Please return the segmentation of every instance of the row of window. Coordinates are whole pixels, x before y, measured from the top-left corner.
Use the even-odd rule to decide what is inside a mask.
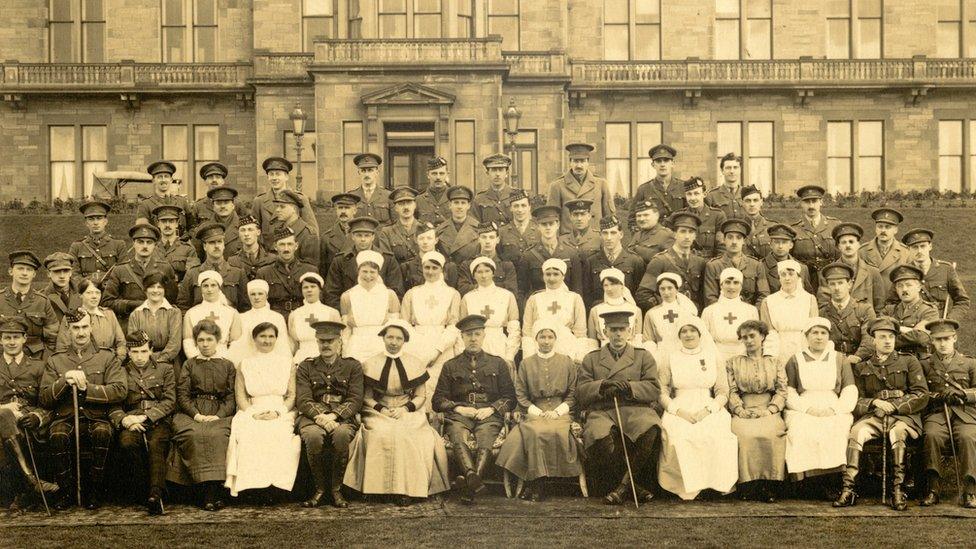
[[[384,39],[466,37],[496,34],[503,37],[503,49],[520,50],[520,0],[387,0],[376,0],[376,13],[369,32],[364,33],[363,0],[301,0],[302,42],[305,51],[312,51],[315,41],[340,37],[358,39],[369,35]],[[218,40],[217,0],[160,0],[161,49],[163,62],[217,62]],[[661,60],[662,42],[662,3],[669,0],[603,0],[604,59],[609,60]],[[772,0],[715,0],[714,59],[770,59],[774,57]],[[105,57],[105,0],[50,0],[50,62],[103,62]],[[825,2],[827,58],[882,58],[884,25],[883,0],[830,0]],[[976,57],[976,0],[942,0],[938,8],[937,58]],[[484,21],[484,27],[479,33],[478,22]],[[485,10],[477,15],[479,4]]]

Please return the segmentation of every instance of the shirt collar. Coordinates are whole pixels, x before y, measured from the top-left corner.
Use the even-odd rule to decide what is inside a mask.
[[[97,307],[93,310],[86,310],[88,313],[94,316],[104,317],[106,316],[103,311],[101,307]]]
[[[168,300],[164,298],[161,303],[159,309],[167,310],[172,308],[172,306]],[[149,310],[148,299],[142,302],[143,303],[136,307],[136,308],[133,312],[141,310]]]
[[[4,352],[3,357],[6,364],[9,365],[13,363],[18,363],[18,364],[22,363],[24,356],[23,350],[17,355],[12,357]]]

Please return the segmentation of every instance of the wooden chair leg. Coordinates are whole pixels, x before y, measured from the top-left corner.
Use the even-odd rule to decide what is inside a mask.
[[[578,478],[580,490],[581,490],[581,494],[583,498],[589,498],[588,492],[586,475],[584,471],[581,470],[581,472]]]
[[[510,473],[507,469],[503,469],[503,483],[505,491],[506,497],[510,499],[513,498],[512,492],[511,481],[511,477]]]
[[[520,496],[523,491],[524,487],[524,479],[520,478],[518,478],[518,480],[515,492],[513,496],[513,497],[517,498]]]

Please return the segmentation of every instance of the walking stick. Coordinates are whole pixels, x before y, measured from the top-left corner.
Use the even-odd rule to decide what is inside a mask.
[[[82,506],[82,490],[81,467],[81,452],[80,429],[78,390],[77,385],[72,385],[72,390],[74,421],[75,449],[76,479],[76,496],[78,507]]]
[[[954,464],[956,485],[958,497],[962,496],[962,488],[960,476],[959,464],[954,439],[953,429],[951,423],[951,418],[947,402],[943,402],[943,408],[947,425],[949,436],[949,440]]]
[[[882,458],[882,463],[883,467],[882,472],[882,504],[887,505],[887,456],[889,432],[888,421],[888,416],[886,415],[882,418],[883,424]]]
[[[148,440],[146,436],[145,431],[142,432],[142,437],[146,451],[147,459],[147,465],[151,458]],[[165,510],[163,500],[160,495],[159,502],[161,514],[165,514]]]
[[[629,453],[627,449],[626,438],[623,431],[623,424],[620,412],[618,399],[615,395],[613,399],[616,415],[618,427],[621,437],[627,471],[635,504],[635,508],[639,509],[639,503],[637,494],[635,481],[633,475],[631,464],[629,458]]]
[[[36,463],[30,440],[30,433],[25,432],[25,438],[27,443],[28,451],[35,477],[38,482],[38,491],[39,491],[46,511],[48,516],[52,516],[43,488],[40,484],[40,475]]]

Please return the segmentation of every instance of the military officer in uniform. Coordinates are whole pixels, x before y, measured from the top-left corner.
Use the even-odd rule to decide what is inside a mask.
[[[469,188],[462,185],[455,185],[448,189],[447,194],[451,204],[451,217],[437,227],[437,236],[445,255],[456,264],[460,264],[475,257],[479,248],[477,228],[479,223],[476,217],[470,211],[473,194]]]
[[[419,220],[415,237],[417,248],[417,255],[409,261],[401,265],[404,293],[415,286],[422,285],[425,281],[423,274],[423,265],[422,258],[427,252],[438,251],[439,246],[437,237],[436,228],[431,222],[424,220]],[[444,280],[447,285],[456,288],[459,276],[458,271],[458,265],[447,260],[443,267],[444,273]]]
[[[874,339],[875,350],[869,359],[854,364],[852,368],[859,397],[853,412],[855,419],[848,439],[847,462],[843,478],[843,488],[833,507],[853,506],[856,502],[855,481],[859,468],[861,452],[865,443],[879,437],[891,439],[893,479],[891,505],[894,510],[907,509],[907,498],[902,488],[906,474],[905,450],[907,440],[916,438],[922,434],[922,424],[920,413],[926,407],[928,400],[928,388],[922,367],[914,356],[895,352],[895,340],[900,327],[894,318],[882,316],[874,320],[868,331]]]
[[[90,489],[84,505],[90,510],[100,507],[107,458],[115,432],[109,419],[109,411],[126,397],[128,380],[119,359],[113,351],[96,347],[91,336],[91,316],[83,309],[77,309],[64,315],[70,334],[71,344],[66,350],[53,354],[47,362],[42,379],[40,397],[41,406],[53,411],[49,432],[49,443],[58,483],[62,489],[54,507],[64,510],[73,504],[75,483],[74,472],[75,437],[74,426],[73,390],[77,389],[79,436],[90,441],[91,459],[87,485]]]
[[[897,351],[910,353],[920,356],[925,353],[930,342],[930,338],[924,327],[927,322],[940,318],[939,311],[931,304],[925,301],[921,295],[923,275],[922,270],[912,265],[901,265],[892,271],[890,277],[891,284],[899,299],[898,303],[890,303],[884,306],[880,314],[894,318],[898,323],[900,327],[897,333]]]
[[[948,306],[948,318],[958,321],[962,320],[970,308],[970,299],[962,282],[957,273],[955,264],[933,258],[931,254],[934,232],[927,229],[918,228],[908,232],[903,236],[902,241],[910,250],[910,263],[919,268],[924,274],[922,289],[922,296],[924,300],[939,308],[940,312]],[[893,299],[889,296],[889,303]]]
[[[415,214],[417,205],[416,199],[417,195],[416,191],[409,187],[398,187],[391,192],[390,197],[397,219],[391,224],[380,228],[377,238],[377,243],[380,249],[393,255],[402,266],[417,256],[417,249],[416,233],[419,227],[419,223]]]
[[[600,315],[605,325],[604,331],[608,341],[602,348],[592,351],[584,357],[577,379],[577,401],[580,409],[587,412],[582,438],[588,457],[587,463],[594,472],[620,479],[615,488],[606,495],[604,503],[618,506],[630,500],[632,481],[638,499],[646,502],[653,498],[647,480],[655,475],[650,470],[654,464],[660,437],[660,418],[656,410],[659,405],[660,387],[655,360],[650,353],[627,343],[631,330],[631,311],[609,311]],[[631,477],[626,464],[622,463],[621,432],[628,442],[629,467],[635,476]]]
[[[207,197],[211,204],[211,214],[196,224],[195,228],[204,223],[210,221],[220,224],[224,229],[224,257],[228,258],[238,253],[242,246],[239,234],[240,216],[237,211],[236,206],[237,189],[227,186],[215,186],[208,191]],[[195,239],[194,245],[201,260],[205,257],[202,242]]]
[[[674,231],[660,224],[660,215],[659,204],[655,201],[646,200],[633,205],[636,229],[632,233],[631,239],[626,248],[637,255],[646,263],[655,255],[670,248],[674,242]]]
[[[484,488],[483,480],[494,443],[503,426],[506,414],[513,410],[516,396],[508,365],[503,358],[485,353],[483,347],[486,317],[478,315],[468,315],[455,323],[464,345],[464,351],[444,364],[432,401],[433,410],[445,414],[446,433],[452,444],[452,450],[458,475],[452,486],[460,492],[461,502],[472,503],[474,495]],[[476,450],[475,459],[471,454],[471,450]],[[468,445],[473,437],[474,446]]]
[[[152,212],[155,220],[155,225],[159,228],[160,234],[159,242],[155,248],[157,258],[169,264],[177,275],[177,280],[181,280],[187,271],[200,264],[196,251],[191,244],[179,238],[178,227],[180,212],[178,208],[168,205],[156,207]]]
[[[519,275],[519,287],[526,297],[539,290],[545,289],[542,266],[547,259],[558,258],[566,262],[568,269],[565,278],[565,283],[570,290],[582,295],[584,272],[583,259],[578,252],[559,238],[560,208],[547,204],[534,209],[532,214],[540,231],[540,242],[528,250],[516,265]]]
[[[823,198],[826,192],[823,188],[816,185],[805,185],[795,192],[802,202],[803,216],[800,220],[791,225],[796,233],[795,244],[792,253],[796,260],[807,266],[811,274],[818,273],[823,267],[837,259],[838,253],[832,235],[833,229],[839,224],[840,220],[821,213]],[[819,279],[815,277],[811,277],[811,283],[816,290]]]
[[[153,178],[154,194],[140,202],[136,211],[136,223],[151,223],[156,209],[161,206],[173,206],[178,216],[176,235],[179,236],[187,229],[190,206],[185,196],[174,195],[173,178],[176,168],[173,163],[164,160],[151,163],[146,170]]]
[[[561,232],[560,241],[578,252],[581,257],[585,257],[597,251],[602,244],[599,232],[599,225],[594,226],[592,221],[593,217],[591,211],[592,201],[583,199],[567,201],[563,207],[569,211],[570,223],[567,227],[560,224]]]
[[[489,188],[477,193],[473,200],[471,214],[481,222],[493,222],[497,224],[508,223],[512,220],[509,205],[514,190],[511,186],[509,180],[512,160],[507,155],[496,153],[483,159],[483,165],[489,180]]]
[[[382,225],[390,224],[394,218],[389,197],[390,193],[380,185],[382,178],[381,170],[382,160],[379,155],[372,153],[360,153],[353,158],[353,162],[357,169],[361,185],[350,192],[361,199],[357,204],[357,216],[364,216],[373,217]]]
[[[634,204],[650,200],[658,203],[661,216],[665,219],[669,219],[672,213],[685,207],[685,199],[684,182],[676,177],[673,173],[677,151],[671,146],[664,144],[659,144],[651,148],[648,153],[652,161],[656,174],[655,178],[641,184],[637,189],[632,199]],[[634,221],[632,213],[630,221]]]
[[[600,249],[586,257],[583,263],[587,271],[584,278],[582,296],[587,307],[591,307],[596,303],[603,300],[603,282],[600,275],[605,269],[615,268],[621,271],[624,275],[623,283],[632,295],[636,292],[638,286],[644,275],[645,263],[640,256],[624,248],[622,244],[623,228],[614,214],[601,219],[600,224],[601,245]]]
[[[685,211],[695,214],[701,220],[693,251],[707,260],[722,254],[722,235],[719,229],[726,220],[725,214],[719,209],[707,206],[704,202],[704,181],[698,177],[693,177],[684,182],[686,208],[678,211]]]
[[[521,189],[514,189],[509,200],[509,207],[511,215],[511,222],[506,224],[499,224],[499,255],[506,259],[514,262],[519,260],[530,247],[539,242],[540,237],[538,227],[531,215],[531,207],[528,195]]]
[[[177,300],[177,304],[184,312],[203,301],[201,290],[197,283],[199,274],[209,270],[217,271],[221,275],[223,282],[221,288],[224,295],[227,299],[227,304],[236,309],[243,311],[249,308],[246,297],[246,286],[248,281],[242,268],[236,267],[224,258],[223,252],[226,233],[223,226],[213,220],[202,224],[197,227],[194,237],[202,243],[205,254],[203,263],[192,268],[188,271],[179,284],[179,292]]]
[[[303,207],[303,196],[288,188],[277,193],[273,201],[277,222],[291,229],[295,236],[298,246],[297,256],[301,261],[315,266],[319,264],[320,244],[318,232],[314,230],[301,218],[300,214]]]
[[[492,260],[496,266],[493,277],[496,286],[510,290],[516,297],[524,297],[520,291],[517,271],[513,262],[501,257],[498,251],[499,235],[499,230],[496,224],[491,222],[483,222],[478,226],[479,242],[480,248],[477,257],[486,257]],[[458,278],[455,287],[462,296],[478,286],[471,271],[471,264],[473,260],[465,260],[458,268]]]
[[[358,283],[358,269],[356,257],[360,251],[373,250],[382,254],[384,260],[379,274],[386,287],[394,291],[401,300],[404,293],[401,267],[392,254],[383,251],[376,241],[377,220],[370,217],[358,217],[349,222],[353,246],[342,252],[333,260],[326,277],[326,282],[323,292],[323,302],[327,305],[338,309],[341,295]],[[301,294],[299,286],[297,305],[301,305]]]
[[[924,448],[927,483],[927,493],[920,501],[920,506],[938,505],[943,476],[942,457],[947,446],[953,444],[958,469],[963,485],[962,502],[963,508],[976,509],[976,359],[963,354],[956,349],[957,335],[960,326],[958,322],[948,319],[938,319],[927,323],[925,327],[930,333],[935,351],[919,360],[925,373],[930,394],[929,403],[923,414],[924,424]],[[952,442],[947,421],[951,421]]]
[[[842,222],[833,229],[832,233],[839,255],[838,261],[849,265],[854,271],[853,287],[851,291],[852,298],[856,301],[869,303],[877,312],[885,305],[887,295],[885,291],[886,284],[877,268],[864,261],[859,254],[860,240],[863,235],[863,229],[856,223]],[[829,292],[824,286],[824,279],[819,279],[818,284],[817,300],[823,305],[829,298]]]
[[[259,222],[252,215],[245,215],[239,218],[238,229],[238,234],[241,244],[241,249],[235,254],[228,258],[228,263],[241,269],[245,276],[245,284],[256,278],[258,269],[273,262],[276,255],[263,247]]]
[[[269,283],[268,302],[272,310],[281,314],[287,319],[288,315],[303,304],[300,277],[309,272],[315,272],[315,266],[302,262],[297,256],[298,243],[292,230],[287,227],[279,226],[274,235],[276,257],[273,262],[258,269],[256,278],[264,280]]]
[[[190,212],[192,220],[192,228],[206,221],[215,220],[214,205],[210,192],[219,188],[234,189],[227,185],[226,179],[229,172],[226,166],[219,162],[209,162],[200,167],[199,172],[200,177],[207,185],[207,195],[198,199],[190,205]],[[237,215],[242,216],[248,213],[239,204],[235,204],[234,208]],[[233,195],[237,195],[236,188]]]
[[[291,162],[284,158],[278,157],[269,157],[262,162],[262,167],[266,173],[269,185],[269,189],[259,194],[253,199],[250,213],[258,222],[262,239],[262,244],[268,251],[274,248],[273,236],[276,222],[276,214],[274,200],[278,193],[288,189],[289,176],[293,166]],[[302,207],[299,212],[302,219],[312,230],[315,234],[319,234],[319,226],[309,199],[303,194],[299,193],[302,203]]]
[[[331,494],[333,506],[344,509],[348,504],[341,492],[342,482],[348,459],[349,446],[359,426],[357,416],[362,408],[364,392],[363,366],[355,359],[341,357],[342,345],[341,332],[346,326],[342,322],[318,321],[312,323],[320,353],[318,357],[306,359],[298,365],[296,375],[296,407],[299,413],[298,430],[304,445],[315,487],[314,494],[301,505],[305,507],[318,507],[327,493]]]
[[[780,261],[797,258],[792,256],[791,252],[795,244],[796,232],[788,225],[776,223],[770,225],[767,229],[768,253],[761,258],[767,277],[770,293],[778,292],[781,286],[777,266]],[[809,293],[814,293],[809,267],[799,262],[802,271],[800,274],[804,289]]]
[[[825,266],[820,275],[823,281],[820,289],[828,291],[829,299],[818,307],[820,316],[830,321],[830,338],[836,350],[847,356],[847,362],[852,365],[870,356],[873,352],[873,344],[868,328],[876,317],[875,311],[869,303],[856,301],[851,295],[855,273],[851,266],[842,262],[835,262]]]
[[[888,286],[888,277],[891,271],[897,266],[911,261],[911,256],[907,247],[896,239],[900,224],[904,218],[900,211],[891,208],[883,207],[872,211],[872,218],[875,222],[875,237],[861,246],[859,254],[864,261],[878,269],[884,283],[884,290],[887,295],[890,290]]]
[[[725,250],[722,255],[707,262],[705,267],[704,284],[704,301],[706,306],[716,302],[721,292],[721,283],[720,276],[723,270],[730,267],[737,269],[741,272],[743,277],[740,295],[741,300],[757,307],[770,293],[766,268],[760,261],[744,254],[742,249],[751,229],[750,223],[742,218],[727,219],[720,227],[720,231],[725,235]]]
[[[58,334],[59,327],[58,318],[50,301],[43,293],[33,288],[32,284],[41,265],[39,258],[32,251],[13,251],[8,256],[10,267],[7,274],[11,277],[11,284],[0,289],[0,316],[11,317],[21,317],[27,321],[27,339],[24,351],[31,359],[43,360],[47,355],[46,351],[53,350]]]
[[[755,186],[750,185],[742,187],[740,192],[743,216],[751,223],[751,231],[744,248],[745,254],[761,260],[770,252],[770,238],[767,229],[775,224],[762,214],[763,197],[761,191]]]
[[[568,153],[570,167],[569,171],[550,183],[547,204],[560,207],[563,211],[561,222],[562,227],[571,227],[571,213],[567,207],[567,203],[578,200],[589,200],[593,206],[591,213],[597,225],[603,217],[615,215],[616,209],[614,198],[605,179],[598,177],[591,172],[589,162],[594,146],[586,143],[570,143],[564,148]]]
[[[155,253],[156,246],[160,236],[159,228],[149,224],[137,224],[129,229],[129,236],[132,241],[132,257],[126,261],[117,264],[107,275],[103,286],[102,305],[112,309],[124,327],[130,313],[147,299],[142,279],[151,272],[157,272],[170,280],[178,280],[172,267]],[[177,296],[173,293],[168,295],[166,299],[175,300]]]
[[[705,202],[708,206],[722,210],[727,219],[738,218],[745,218],[746,214],[740,202],[740,192],[742,157],[731,152],[724,155],[720,161],[720,169],[723,179],[722,183],[709,191],[705,197]]]
[[[336,222],[322,233],[320,240],[321,247],[319,269],[321,273],[327,273],[333,259],[339,254],[352,246],[352,241],[349,235],[349,221],[356,217],[357,205],[361,199],[358,195],[347,193],[340,193],[333,196],[331,200],[336,216]]]
[[[126,244],[124,240],[115,238],[106,232],[108,217],[111,207],[108,203],[97,200],[91,200],[83,203],[79,208],[85,219],[85,223],[89,232],[85,237],[72,243],[69,248],[68,253],[75,258],[77,275],[82,278],[87,278],[100,285],[105,275],[112,266],[122,258],[126,250]]]
[[[675,231],[675,243],[671,248],[654,256],[648,264],[643,277],[634,296],[639,307],[645,311],[658,303],[657,286],[657,277],[664,272],[672,272],[680,275],[685,282],[682,291],[702,311],[703,280],[706,262],[701,256],[692,253],[692,247],[701,221],[695,214],[688,212],[677,212],[670,217],[670,223]]]
[[[428,184],[426,190],[416,197],[416,208],[417,216],[422,220],[438,225],[450,217],[450,203],[446,193],[449,184],[448,161],[440,156],[435,156],[427,160],[427,176]]]
[[[60,327],[60,320],[67,311],[81,306],[81,298],[78,292],[77,284],[73,276],[73,265],[75,258],[69,254],[62,252],[54,252],[46,257],[43,262],[49,277],[49,284],[40,291],[50,300]]]

